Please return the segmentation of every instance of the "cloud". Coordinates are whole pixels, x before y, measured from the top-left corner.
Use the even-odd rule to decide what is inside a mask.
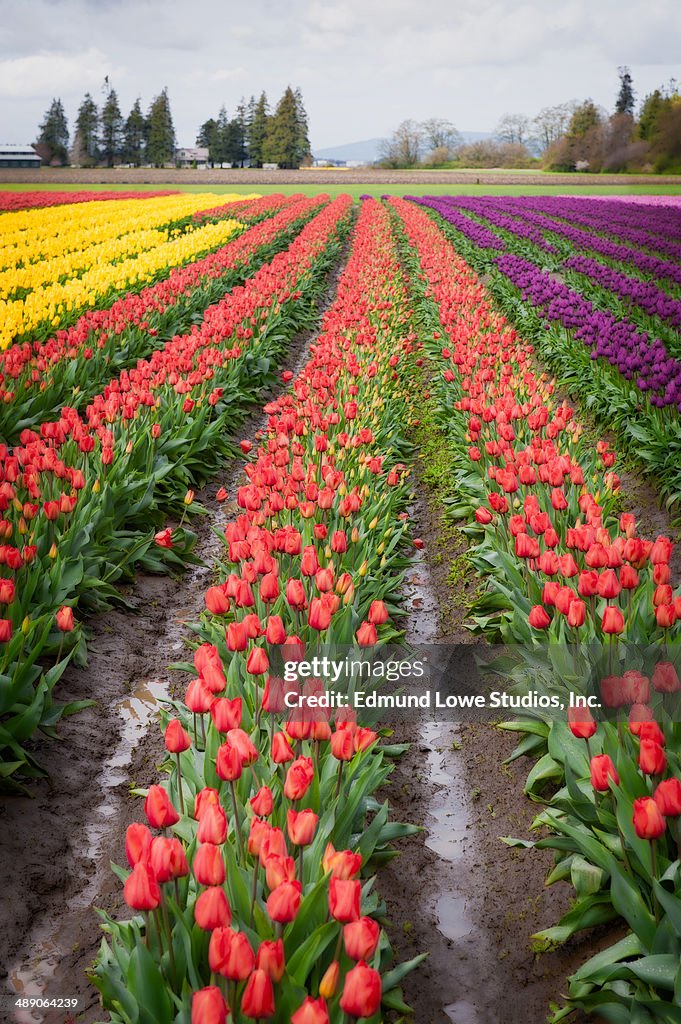
[[[113,64],[100,49],[92,48],[75,56],[67,53],[43,53],[0,61],[0,96],[11,99],[24,98],[48,98],[54,95],[80,93],[100,86],[106,74],[113,76]]]

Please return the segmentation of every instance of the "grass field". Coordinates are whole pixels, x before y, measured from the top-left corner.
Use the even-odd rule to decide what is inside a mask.
[[[404,184],[339,182],[327,183],[306,183],[303,178],[300,184],[211,184],[183,184],[158,182],[153,184],[124,184],[10,183],[0,182],[0,191],[75,191],[128,190],[153,191],[163,187],[185,192],[199,192],[208,191],[220,194],[227,192],[245,194],[256,192],[264,195],[278,192],[286,194],[297,192],[310,196],[326,191],[332,198],[346,192],[356,199],[364,193],[378,197],[384,194],[403,196],[407,194],[426,195],[462,194],[467,195],[539,195],[562,194],[635,195],[639,194],[662,195],[681,195],[681,178],[678,185],[629,184],[625,181],[620,185],[581,184],[577,185],[553,184],[539,185],[531,183],[498,185],[486,183],[437,184],[415,180],[413,184]]]

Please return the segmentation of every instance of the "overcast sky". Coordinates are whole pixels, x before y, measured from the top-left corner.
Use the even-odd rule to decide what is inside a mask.
[[[116,89],[125,115],[138,94],[146,111],[153,96],[167,84],[179,145],[194,145],[198,125],[226,105],[230,115],[241,96],[265,91],[275,103],[288,83],[301,87],[309,116],[313,149],[386,135],[404,118],[445,117],[462,130],[491,131],[505,112],[536,113],[542,106],[589,97],[611,110],[618,86],[617,65],[630,65],[638,98],[675,76],[681,78],[681,22],[677,0],[504,0],[170,0],[0,0],[0,142],[34,142],[38,125],[53,95],[62,97],[71,126],[83,94],[89,89],[99,101],[105,74]]]

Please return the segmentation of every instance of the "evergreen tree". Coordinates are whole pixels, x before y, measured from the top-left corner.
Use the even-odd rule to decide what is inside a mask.
[[[96,166],[99,157],[98,140],[99,114],[98,109],[89,91],[85,96],[79,108],[76,121],[76,130],[72,154],[72,162],[82,166]]]
[[[147,160],[156,167],[161,167],[173,159],[175,150],[175,133],[168,95],[167,88],[165,87],[154,100],[151,105],[148,117],[148,129]]]
[[[633,115],[635,94],[634,94],[632,77],[627,66],[618,68],[620,83],[620,89],[616,100],[615,111],[616,114],[626,114]]]
[[[303,101],[302,93],[299,87],[294,92],[296,107],[297,131],[297,154],[298,166],[311,158],[311,148],[309,140],[309,127],[308,118]]]
[[[215,162],[220,164],[229,162],[230,140],[230,124],[228,114],[224,104],[220,109],[216,123],[215,142]]]
[[[209,161],[213,166],[217,161],[216,153],[218,148],[218,140],[217,133],[218,125],[216,119],[210,118],[201,125],[196,140],[196,145],[207,148],[209,152]]]
[[[124,120],[120,110],[116,92],[113,88],[108,88],[106,100],[102,109],[101,118],[101,135],[102,155],[108,167],[113,167],[116,160],[120,158],[123,144]]]
[[[268,99],[264,90],[257,101],[249,103],[249,156],[251,167],[262,167],[264,156],[264,147],[270,119]]]
[[[125,161],[138,167],[144,162],[147,137],[147,122],[142,110],[139,96],[135,102],[125,123],[123,134],[123,155]]]
[[[295,94],[289,85],[285,91],[278,104],[275,112],[268,124],[263,150],[264,162],[275,163],[281,168],[289,169],[299,167],[300,163],[299,153],[301,144],[299,116]]]
[[[48,164],[55,161],[63,165],[68,164],[68,150],[69,136],[68,125],[62,102],[58,99],[53,99],[51,104],[39,128],[39,135],[36,145],[37,150],[42,159]]]
[[[591,99],[588,99],[576,107],[573,113],[568,126],[568,136],[574,138],[582,138],[592,129],[601,124],[601,116],[599,110]]]
[[[248,140],[248,111],[244,97],[242,97],[236,109],[235,116],[232,122],[231,136],[233,157],[232,162],[236,165],[243,167],[248,154],[247,144]]]

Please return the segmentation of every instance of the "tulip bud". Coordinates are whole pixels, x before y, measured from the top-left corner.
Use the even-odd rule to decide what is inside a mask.
[[[336,992],[338,987],[339,977],[339,962],[334,960],[326,971],[319,984],[319,993],[324,999],[328,1000],[332,999]]]

